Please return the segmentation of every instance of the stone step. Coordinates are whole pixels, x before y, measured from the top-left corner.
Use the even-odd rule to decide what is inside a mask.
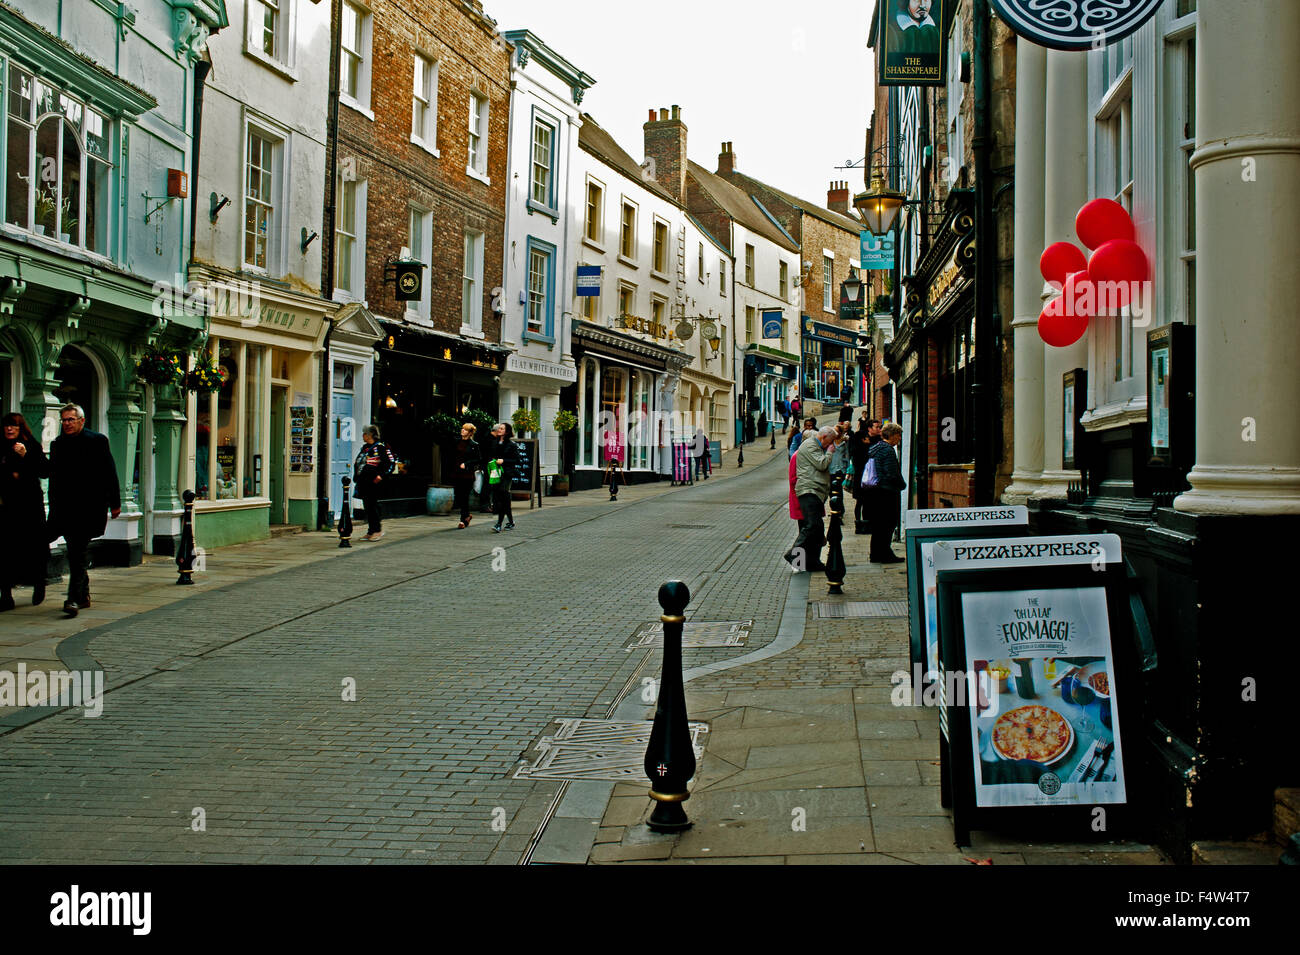
[[[1192,861],[1194,865],[1277,865],[1283,849],[1272,841],[1270,834],[1265,833],[1250,840],[1192,843]]]
[[[272,525],[268,528],[271,539],[294,535],[304,532],[305,528],[299,525]]]

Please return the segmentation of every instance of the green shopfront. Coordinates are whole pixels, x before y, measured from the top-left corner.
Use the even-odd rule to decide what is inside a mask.
[[[183,294],[192,209],[187,189],[193,143],[192,91],[195,65],[209,32],[227,25],[224,3],[216,0],[110,5],[84,0],[51,5],[47,0],[11,0],[0,8],[0,138],[5,164],[0,190],[0,412],[21,412],[46,448],[58,432],[58,407],[70,401],[84,406],[88,428],[107,434],[123,494],[121,514],[91,548],[98,564],[135,564],[144,552],[172,553],[181,526],[180,478],[184,395],[175,385],[148,386],[136,376],[136,364],[149,349],[185,354],[202,340],[206,309]]]
[[[805,314],[802,318],[802,369],[800,395],[804,400],[813,399],[822,401],[827,406],[839,404],[842,390],[846,384],[854,386],[857,363],[858,334],[854,330],[815,321]]]

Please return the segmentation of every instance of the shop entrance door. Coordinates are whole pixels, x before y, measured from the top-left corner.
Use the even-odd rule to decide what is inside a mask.
[[[270,435],[270,444],[271,456],[269,477],[270,507],[269,524],[274,525],[286,524],[285,467],[285,455],[284,450],[287,443],[286,426],[287,388],[277,386],[272,388]]]
[[[342,500],[342,478],[351,477],[354,442],[362,440],[353,418],[354,396],[350,391],[334,390],[332,406],[333,436],[331,452],[330,503],[331,512],[337,517],[341,514]]]

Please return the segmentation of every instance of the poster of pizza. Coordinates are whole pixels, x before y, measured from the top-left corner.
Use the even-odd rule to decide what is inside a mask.
[[[962,628],[965,634],[967,682],[976,698],[968,699],[977,807],[1013,806],[1088,805],[1126,802],[1119,714],[1105,589],[1099,586],[1063,589],[968,592],[961,595]]]

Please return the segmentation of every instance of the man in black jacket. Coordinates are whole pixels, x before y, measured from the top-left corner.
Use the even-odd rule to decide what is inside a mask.
[[[60,411],[62,434],[51,444],[49,494],[50,504],[49,531],[52,537],[64,536],[69,564],[69,588],[63,611],[72,617],[90,606],[87,554],[89,541],[104,534],[107,522],[106,512],[116,519],[121,513],[120,485],[108,440],[104,435],[85,429],[85,413],[79,405],[67,404]]]
[[[870,558],[871,563],[897,563],[906,559],[893,554],[890,544],[898,518],[898,492],[905,489],[906,485],[895,449],[901,444],[902,427],[892,422],[882,428],[882,440],[871,445],[868,458],[874,462],[877,479],[876,485],[868,490],[868,506],[871,531]]]
[[[504,518],[506,530],[514,529],[511,498],[511,486],[512,476],[517,465],[519,454],[518,447],[508,436],[508,426],[504,423],[496,423],[491,432],[491,438],[484,451],[484,460],[502,469],[498,483],[491,485],[493,500],[493,509],[498,517],[492,532],[499,533],[502,529],[502,523]]]

